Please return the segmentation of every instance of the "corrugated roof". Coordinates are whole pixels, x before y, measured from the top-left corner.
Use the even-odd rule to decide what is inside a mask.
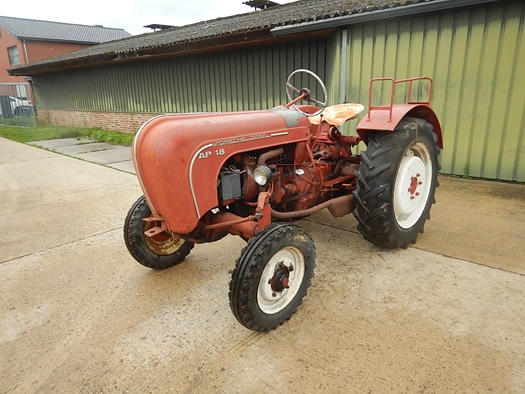
[[[61,55],[10,70],[13,75],[29,75],[55,68],[69,67],[124,58],[129,58],[162,53],[163,47],[173,47],[177,45],[188,45],[195,42],[242,34],[247,36],[253,32],[268,31],[276,27],[323,20],[344,16],[371,13],[377,11],[406,7],[426,3],[445,3],[449,4],[460,3],[468,0],[302,0],[273,7],[263,10],[200,22],[193,24],[135,36],[94,46],[83,50]],[[165,53],[170,53],[167,48]]]
[[[42,41],[50,41],[74,43],[78,43],[97,44],[109,41],[121,39],[132,35],[122,29],[83,25],[19,18],[4,16],[0,16],[0,26],[6,30],[13,36],[19,39]]]

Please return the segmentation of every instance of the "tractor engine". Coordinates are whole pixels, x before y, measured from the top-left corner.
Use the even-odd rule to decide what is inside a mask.
[[[337,127],[323,123],[312,135],[310,141],[287,145],[269,150],[243,153],[232,157],[222,169],[219,176],[218,191],[220,204],[229,208],[232,212],[242,216],[248,215],[250,211],[249,207],[256,203],[259,191],[268,191],[271,195],[270,202],[277,211],[286,212],[306,210],[319,203],[354,189],[354,171],[358,167],[359,157],[352,154],[351,147],[359,143],[359,137],[347,136],[342,135]]]
[[[360,142],[360,138],[353,136],[343,136],[336,126],[324,125],[330,128],[317,134],[315,144],[312,152],[314,160],[320,163],[328,164],[329,171],[323,174],[323,179],[325,182],[342,177],[354,177],[354,172],[360,162],[359,156],[352,155],[351,148]]]

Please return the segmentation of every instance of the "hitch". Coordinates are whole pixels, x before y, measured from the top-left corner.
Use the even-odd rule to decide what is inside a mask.
[[[144,222],[152,223],[156,223],[157,224],[153,227],[149,228],[148,230],[144,232],[145,235],[149,237],[153,237],[161,233],[169,231],[168,230],[167,224],[165,218],[159,217],[153,216],[155,217],[148,217],[143,219]]]

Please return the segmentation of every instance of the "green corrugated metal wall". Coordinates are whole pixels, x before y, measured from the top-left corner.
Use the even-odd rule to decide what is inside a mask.
[[[339,30],[330,43],[327,52],[334,62],[328,62],[327,70],[332,102],[340,101],[341,93],[339,82],[344,71],[346,80],[346,94],[348,102],[367,103],[369,79],[386,76],[401,79],[413,76],[427,75],[434,79],[433,107],[441,121],[444,137],[444,149],[441,155],[442,172],[463,175],[467,169],[471,176],[499,179],[525,181],[525,4],[521,2],[502,2],[498,4],[479,6],[457,12],[452,12],[355,25]],[[381,97],[381,88],[374,91],[374,97]],[[342,46],[344,34],[348,34],[346,47]],[[346,61],[346,71],[340,68]]]
[[[37,75],[33,77],[39,109],[50,109],[119,112],[142,112],[151,113],[229,111],[269,108],[286,103],[285,84],[288,75],[297,68],[308,68],[325,78],[325,38],[307,41],[217,53],[180,57],[74,70],[51,74]]]

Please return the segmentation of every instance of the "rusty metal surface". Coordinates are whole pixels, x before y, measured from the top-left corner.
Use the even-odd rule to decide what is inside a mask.
[[[370,111],[370,119],[364,117],[359,123],[356,129],[357,132],[363,141],[367,141],[367,137],[368,132],[377,130],[382,131],[393,131],[399,122],[406,116],[412,116],[421,118],[432,124],[434,131],[438,137],[437,144],[440,148],[443,148],[443,140],[441,127],[436,115],[432,109],[425,105],[420,105],[407,104],[403,105],[394,105],[390,116],[390,107],[384,107],[384,109],[375,109]]]
[[[137,175],[149,205],[153,212],[165,219],[169,230],[183,235],[194,230],[199,220],[207,211],[218,206],[217,183],[218,173],[227,159],[240,152],[272,147],[294,142],[308,140],[310,123],[306,117],[298,119],[298,127],[287,128],[284,117],[272,111],[254,111],[242,113],[170,115],[154,118],[143,126],[135,138],[132,156]]]
[[[433,80],[429,77],[418,77],[396,80],[394,78],[386,77],[384,78],[372,78],[369,83],[368,100],[368,110],[366,115],[359,123],[356,130],[359,135],[365,142],[368,140],[367,135],[369,131],[393,131],[397,125],[404,117],[409,116],[420,117],[433,125],[433,129],[437,136],[437,144],[442,150],[443,146],[443,141],[440,123],[435,113],[430,107],[432,97],[433,85]],[[374,85],[376,82],[385,83],[390,83],[389,89],[387,89],[388,95],[387,103],[379,105],[374,105]],[[414,94],[414,82],[421,84],[425,82],[429,84],[423,86],[427,92],[425,99],[421,98],[421,94]],[[403,99],[404,103],[396,104],[396,87],[399,92],[399,85],[401,85],[406,89]],[[421,89],[421,85],[417,86]]]
[[[392,120],[392,113],[394,104],[396,87],[401,84],[407,84],[407,89],[406,104],[420,104],[430,106],[432,96],[433,80],[429,77],[415,77],[406,79],[396,80],[390,77],[385,77],[381,78],[372,78],[369,85],[368,106],[367,120],[371,121],[371,110],[389,110],[389,121]],[[375,82],[390,82],[390,86],[389,103],[385,105],[374,105],[373,94],[374,90],[373,89]],[[428,82],[426,100],[413,100],[414,83],[419,81]]]

